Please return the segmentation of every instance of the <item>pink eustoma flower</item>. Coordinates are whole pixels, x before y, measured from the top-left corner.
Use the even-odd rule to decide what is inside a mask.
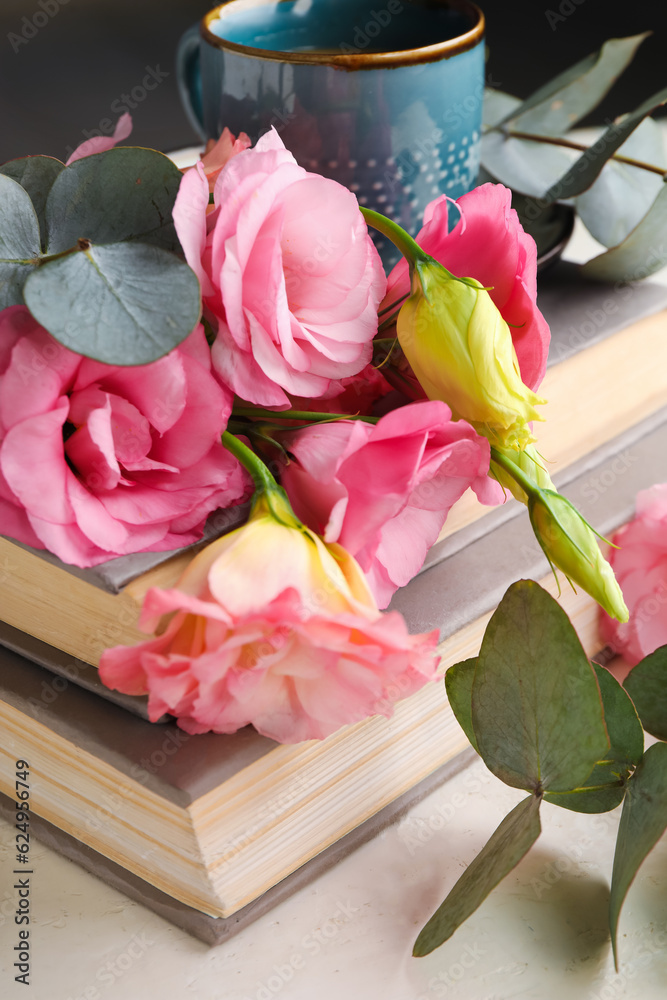
[[[376,714],[391,715],[395,701],[416,691],[435,676],[437,631],[411,637],[399,613],[382,614],[377,608],[357,563],[338,545],[326,545],[312,532],[277,521],[269,513],[253,517],[246,525],[210,544],[194,558],[176,589],[148,591],[142,615],[142,627],[151,632],[162,615],[176,612],[164,633],[135,647],[117,647],[102,654],[99,674],[106,685],[130,694],[149,695],[149,716],[153,721],[166,712],[176,715],[179,725],[190,733],[214,732],[231,733],[251,723],[263,735],[285,743],[324,738],[342,726]]]
[[[201,325],[173,352],[150,365],[118,368],[84,358],[59,344],[35,321],[24,306],[12,306],[0,312],[0,532],[37,548],[46,548],[66,562],[84,567],[130,552],[171,550],[198,540],[209,512],[236,503],[243,497],[247,480],[239,465],[219,443],[232,402],[211,373],[210,354]]]
[[[659,484],[638,494],[636,504],[636,518],[614,535],[613,542],[618,548],[610,550],[608,558],[617,578],[630,613],[629,622],[620,623],[601,611],[601,634],[608,645],[632,666],[667,642],[667,484]]]
[[[421,247],[457,277],[473,277],[489,290],[490,296],[510,328],[522,381],[529,389],[536,390],[544,377],[550,338],[549,328],[536,303],[537,292],[536,273],[537,252],[534,240],[523,230],[515,210],[511,208],[511,191],[502,185],[486,183],[460,197],[456,203],[463,216],[448,233],[448,199],[443,195],[429,204],[425,212],[423,227],[414,239]],[[386,303],[394,302],[411,292],[407,261],[401,260],[389,274]]]
[[[483,502],[495,504],[503,498],[498,484],[488,478],[489,444],[466,421],[451,421],[451,410],[441,401],[427,401],[408,404],[383,416],[375,426],[359,421],[341,421],[311,426],[281,435],[281,442],[293,458],[280,474],[296,515],[328,542],[338,542],[355,557],[363,570],[379,606],[386,607],[397,588],[408,583],[420,569],[431,545],[436,541],[450,508],[470,486]]]
[[[314,398],[331,394],[332,382],[359,373],[371,359],[371,342],[377,330],[377,311],[387,280],[354,195],[337,183],[301,168],[273,130],[260,138],[255,147],[236,154],[221,170],[214,188],[215,211],[208,213],[208,181],[201,163],[184,175],[174,209],[174,221],[187,261],[200,279],[205,312],[218,333],[212,350],[214,367],[221,381],[243,399],[264,406],[287,407],[290,395]]]
[[[218,176],[230,159],[251,146],[251,142],[246,133],[241,133],[236,137],[225,127],[218,140],[209,140],[200,160],[207,178],[210,192],[212,193]]]

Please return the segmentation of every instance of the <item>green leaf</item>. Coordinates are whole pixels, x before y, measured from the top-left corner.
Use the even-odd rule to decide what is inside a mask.
[[[532,795],[518,804],[504,819],[480,853],[471,863],[449,893],[447,897],[419,934],[414,946],[413,955],[420,957],[427,955],[449,938],[454,932],[479,906],[493,889],[519,862],[526,854],[541,832],[539,816],[540,797]]]
[[[581,789],[567,793],[546,793],[545,800],[565,808],[584,813],[596,813],[608,811],[617,807],[624,797],[627,782],[632,772],[642,759],[644,748],[644,734],[635,707],[623,688],[610,672],[597,664],[593,664],[601,693],[610,746],[603,763],[598,763]]]
[[[609,746],[600,693],[594,672],[567,615],[553,598],[534,581],[520,581],[509,588],[487,626],[479,654],[472,691],[472,722],[480,754],[491,771],[507,784],[532,790],[568,791],[582,786],[598,761],[603,759]]]
[[[664,183],[659,174],[610,159],[593,185],[576,199],[575,205],[577,213],[592,236],[606,247],[616,246],[622,242],[648,212]],[[661,128],[652,118],[645,118],[619,150],[618,154],[667,170],[667,165]]]
[[[652,32],[606,41],[600,49],[555,77],[532,94],[529,98],[507,114],[499,124],[504,124],[511,121],[513,129],[548,135],[559,135],[569,129],[598,105],[614,83],[632,60],[638,47]]]
[[[620,244],[589,261],[580,268],[580,272],[585,277],[603,281],[617,281],[626,282],[644,278],[662,268],[667,262],[667,250],[664,244],[665,229],[667,225],[667,185],[663,184],[649,211],[640,222]]]
[[[65,167],[62,162],[52,157],[41,156],[28,156],[10,161],[0,166],[0,172],[18,182],[26,191],[30,197],[39,221],[42,240],[42,245],[45,246],[45,225],[44,214],[47,197],[56,178]]]
[[[612,124],[595,143],[575,161],[568,172],[544,194],[543,199],[548,203],[557,200],[563,200],[577,196],[593,184],[607,161],[623,144],[644,118],[659,107],[667,103],[667,88],[664,88],[641,104],[634,112],[625,116],[618,122]]]
[[[531,141],[507,137],[504,133],[491,131],[484,134],[481,141],[481,162],[484,168],[499,181],[514,190],[533,197],[542,197],[568,170],[575,157],[571,151],[537,141]]]
[[[667,645],[663,645],[643,659],[627,676],[623,685],[633,701],[645,730],[660,740],[667,740]]]
[[[10,177],[0,173],[0,309],[23,302],[22,288],[29,274],[34,271],[36,259],[40,250],[40,236],[38,219],[30,197],[21,185]]]
[[[483,111],[482,121],[484,127],[490,127],[496,125],[502,120],[510,117],[511,113],[522,104],[521,100],[514,96],[492,88],[486,88],[484,92]]]
[[[172,211],[182,175],[172,161],[158,151],[134,147],[117,147],[108,151],[79,159],[62,171],[51,188],[46,207],[47,248],[49,254],[59,253],[75,246],[81,237],[97,244],[107,244],[130,240],[148,243],[170,250],[178,250],[179,246],[172,220]]]
[[[120,243],[107,246],[94,246],[45,265],[32,274],[25,287],[25,301],[34,317],[59,341],[72,350],[112,365],[137,365],[149,363],[166,354],[181,342],[194,328],[199,318],[200,306],[199,284],[193,271],[174,255],[158,247],[135,243]]]
[[[472,690],[477,658],[471,658],[452,665],[445,674],[445,686],[450,705],[456,718],[474,749],[478,751],[477,743],[472,723]]]
[[[575,220],[574,210],[568,205],[556,203],[534,211],[535,206],[532,200],[516,192],[512,192],[512,207],[516,210],[523,228],[536,242],[538,258],[546,254],[571,236]]]
[[[657,743],[649,748],[628,787],[620,821],[613,867],[609,917],[614,956],[617,964],[617,934],[620,912],[627,893],[641,864],[667,828],[667,743]]]

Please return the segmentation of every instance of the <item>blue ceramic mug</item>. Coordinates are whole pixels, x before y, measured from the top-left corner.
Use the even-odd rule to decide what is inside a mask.
[[[336,180],[356,193],[360,203],[393,218],[413,234],[420,228],[425,205],[442,193],[456,198],[473,187],[477,178],[484,79],[483,13],[469,0],[229,0],[209,12],[182,37],[176,60],[181,95],[190,120],[202,139],[217,138],[226,125],[235,134],[245,130],[253,141],[273,126],[301,166]],[[398,259],[394,249],[379,236],[377,244],[387,267]]]

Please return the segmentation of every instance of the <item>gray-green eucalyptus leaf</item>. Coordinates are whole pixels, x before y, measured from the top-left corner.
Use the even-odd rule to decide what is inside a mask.
[[[0,309],[23,302],[22,290],[26,280],[34,270],[40,250],[40,233],[38,219],[30,197],[20,183],[8,176],[0,173]]]
[[[501,132],[489,131],[482,136],[481,145],[481,162],[485,169],[499,181],[515,191],[540,199],[568,170],[576,155],[570,151],[553,145],[548,145],[538,141],[532,141],[508,137]]]
[[[45,210],[48,254],[61,253],[76,245],[78,239],[87,239],[96,244],[108,244],[128,240],[152,244],[170,250],[180,249],[171,216],[182,174],[170,159],[158,151],[136,147],[117,147],[110,150],[79,159],[62,171],[56,179],[49,194]]]
[[[567,131],[598,105],[614,83],[632,60],[639,46],[648,36],[650,32],[606,41],[600,49],[558,75],[541,87],[517,107],[508,112],[501,124],[511,123],[511,129],[546,135],[557,136]]]
[[[578,215],[592,236],[606,247],[619,245],[639,223],[650,209],[663,184],[662,178],[659,174],[615,160],[610,159],[593,185],[576,199],[575,206]],[[645,118],[616,154],[667,170],[667,159],[664,148],[662,129],[652,118]]]
[[[624,682],[624,686],[633,701],[645,730],[660,740],[667,741],[667,646],[662,646],[646,657],[629,673]]]
[[[602,281],[613,281],[626,282],[642,279],[659,270],[667,263],[667,240],[665,236],[667,229],[667,185],[664,182],[648,212],[639,223],[620,244],[593,258],[581,267],[581,273],[586,277]]]
[[[472,723],[480,754],[491,771],[509,785],[537,791],[568,791],[583,786],[597,762],[604,759],[609,746],[600,693],[594,672],[567,615],[553,598],[535,582],[523,580],[509,588],[487,626],[478,658],[472,690]]]
[[[456,718],[474,749],[478,751],[477,743],[472,723],[472,691],[477,658],[471,658],[453,665],[448,669],[445,675],[445,684],[449,703]]]
[[[34,317],[60,342],[72,350],[112,365],[137,365],[149,363],[166,354],[180,343],[194,328],[199,318],[200,304],[199,284],[193,271],[176,256],[156,246],[129,242],[103,246],[93,246],[50,263],[34,272],[24,286],[25,301]]]
[[[667,828],[667,743],[657,743],[648,749],[627,790],[620,821],[613,867],[609,914],[610,928],[615,959],[618,962],[617,943],[618,922],[623,902],[640,866]]]
[[[420,957],[427,955],[449,938],[455,931],[481,904],[489,894],[526,854],[541,832],[539,813],[539,797],[532,795],[518,804],[504,819],[478,856],[474,859],[454,886],[444,901],[419,934],[413,950],[413,955]]]
[[[635,707],[623,688],[610,672],[597,664],[593,664],[601,693],[610,746],[603,763],[598,763],[581,789],[565,793],[546,793],[544,799],[564,808],[584,813],[600,813],[616,808],[623,800],[627,782],[635,768],[642,759],[644,747],[644,733]]]
[[[18,182],[29,195],[38,218],[40,227],[42,247],[45,247],[45,224],[44,215],[47,197],[57,176],[65,169],[64,163],[52,157],[39,155],[24,157],[7,162],[0,166],[0,172]]]
[[[667,102],[667,87],[645,100],[634,112],[624,116],[621,120],[610,125],[600,138],[589,147],[574,163],[563,177],[553,185],[549,189],[543,196],[544,203],[572,198],[580,194],[592,185],[611,156],[621,147],[636,128],[647,116]]]

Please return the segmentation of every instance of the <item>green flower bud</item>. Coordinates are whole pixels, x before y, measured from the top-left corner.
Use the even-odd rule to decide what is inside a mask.
[[[622,622],[628,621],[629,613],[612,569],[601,553],[595,533],[571,503],[553,490],[539,489],[528,498],[529,515],[534,532],[551,565],[560,568],[571,583],[578,584],[597,601],[608,614]]]
[[[455,277],[433,259],[415,261],[413,272],[412,293],[400,310],[397,322],[397,333],[400,344],[428,398],[442,400],[451,407],[454,417],[469,421],[494,444],[513,449],[521,449],[534,440],[528,422],[542,419],[534,407],[545,402],[522,382],[510,330],[487,291],[474,279]]]

